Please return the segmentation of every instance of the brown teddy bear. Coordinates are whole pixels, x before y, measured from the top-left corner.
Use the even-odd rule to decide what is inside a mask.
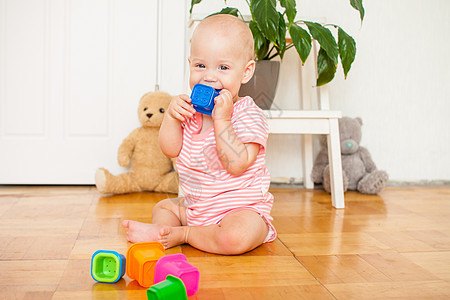
[[[139,120],[142,126],[134,130],[128,137],[124,139],[118,150],[118,161],[120,166],[126,167],[130,165],[130,172],[121,174],[116,176],[111,174],[108,170],[101,168],[96,171],[95,178],[97,189],[102,193],[108,193],[118,194],[147,191],[178,193],[178,177],[174,169],[172,160],[165,156],[160,149],[158,140],[159,130],[165,113],[172,97],[167,93],[158,91],[145,94],[140,100],[138,111]]]
[[[385,171],[377,170],[376,166],[371,157],[369,151],[365,148],[359,145],[362,135],[361,131],[362,121],[360,118],[354,118],[344,117],[339,120],[339,125],[341,152],[343,175],[344,191],[351,190],[356,190],[365,194],[377,194],[383,190],[388,180],[388,175]],[[325,190],[329,193],[331,189],[330,184],[330,176],[326,138],[324,137],[321,141],[322,148],[317,157],[314,163],[311,176],[313,182],[318,184],[322,183]]]

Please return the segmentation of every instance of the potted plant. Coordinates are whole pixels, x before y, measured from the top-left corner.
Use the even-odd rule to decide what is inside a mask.
[[[249,26],[253,34],[255,46],[255,52],[257,61],[256,74],[252,80],[263,81],[262,86],[271,85],[264,80],[257,79],[261,75],[269,72],[262,69],[265,61],[270,61],[279,56],[281,60],[289,48],[295,47],[303,65],[309,56],[312,46],[312,39],[316,39],[320,47],[317,60],[318,74],[316,84],[320,86],[332,81],[336,72],[339,58],[346,78],[356,55],[356,43],[353,38],[344,31],[340,26],[333,24],[327,24],[323,25],[316,22],[301,20],[295,20],[297,13],[296,0],[245,0],[250,9],[251,15]],[[271,96],[257,87],[258,95],[264,97],[258,102],[258,97],[248,91],[248,86],[254,86],[255,82],[250,81],[247,85],[243,85],[242,89],[246,89],[245,93],[253,96],[255,102],[264,109],[269,109],[275,93],[275,89]],[[350,0],[350,5],[360,13],[361,23],[364,17],[364,8],[361,0]],[[218,14],[231,14],[244,19],[238,8],[224,7]],[[268,68],[275,71],[275,75],[268,75],[268,77],[277,81],[279,69],[279,61],[273,61],[275,65]],[[195,6],[203,0],[191,0],[190,14]],[[337,30],[337,42],[333,34],[329,28]],[[286,39],[287,32],[291,38]]]

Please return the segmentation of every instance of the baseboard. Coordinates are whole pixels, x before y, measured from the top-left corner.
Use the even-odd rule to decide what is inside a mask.
[[[411,181],[393,180],[389,180],[387,184],[388,187],[392,187],[425,186],[450,186],[450,180],[419,180]],[[284,188],[305,188],[304,184],[303,179],[291,177],[276,177],[271,180],[271,187]],[[314,188],[317,189],[323,189],[322,185],[318,185],[316,184]]]

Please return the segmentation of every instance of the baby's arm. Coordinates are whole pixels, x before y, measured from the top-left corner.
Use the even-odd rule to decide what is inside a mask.
[[[230,92],[223,89],[220,94],[216,99],[215,107],[213,112],[214,128],[218,155],[223,165],[231,175],[238,175],[246,171],[253,163],[256,159],[258,152],[259,154],[260,145],[255,143],[243,143],[238,137],[235,132],[231,122],[231,115],[233,108],[233,103]]]
[[[255,143],[242,143],[236,134],[232,126],[231,122],[223,121],[219,121],[214,124],[216,135],[217,152],[222,164],[231,175],[239,175],[246,171],[253,163],[256,159],[258,152],[259,154],[260,145]],[[217,131],[220,135],[218,137]]]
[[[195,111],[191,104],[190,105],[191,99],[186,95],[180,95],[172,98],[171,102],[165,115],[159,132],[159,141],[162,152],[167,156],[172,158],[177,157],[181,149],[183,140],[181,123],[187,119],[192,117]]]

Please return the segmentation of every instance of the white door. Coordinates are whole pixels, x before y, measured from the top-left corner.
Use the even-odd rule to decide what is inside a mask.
[[[96,167],[106,167],[113,172],[123,172],[116,162],[117,150],[122,140],[135,128],[139,126],[137,115],[138,101],[144,93],[154,90],[156,77],[157,4],[155,0],[0,0],[0,184],[93,184]],[[180,41],[181,49],[185,41]],[[179,71],[183,74],[183,65]]]

